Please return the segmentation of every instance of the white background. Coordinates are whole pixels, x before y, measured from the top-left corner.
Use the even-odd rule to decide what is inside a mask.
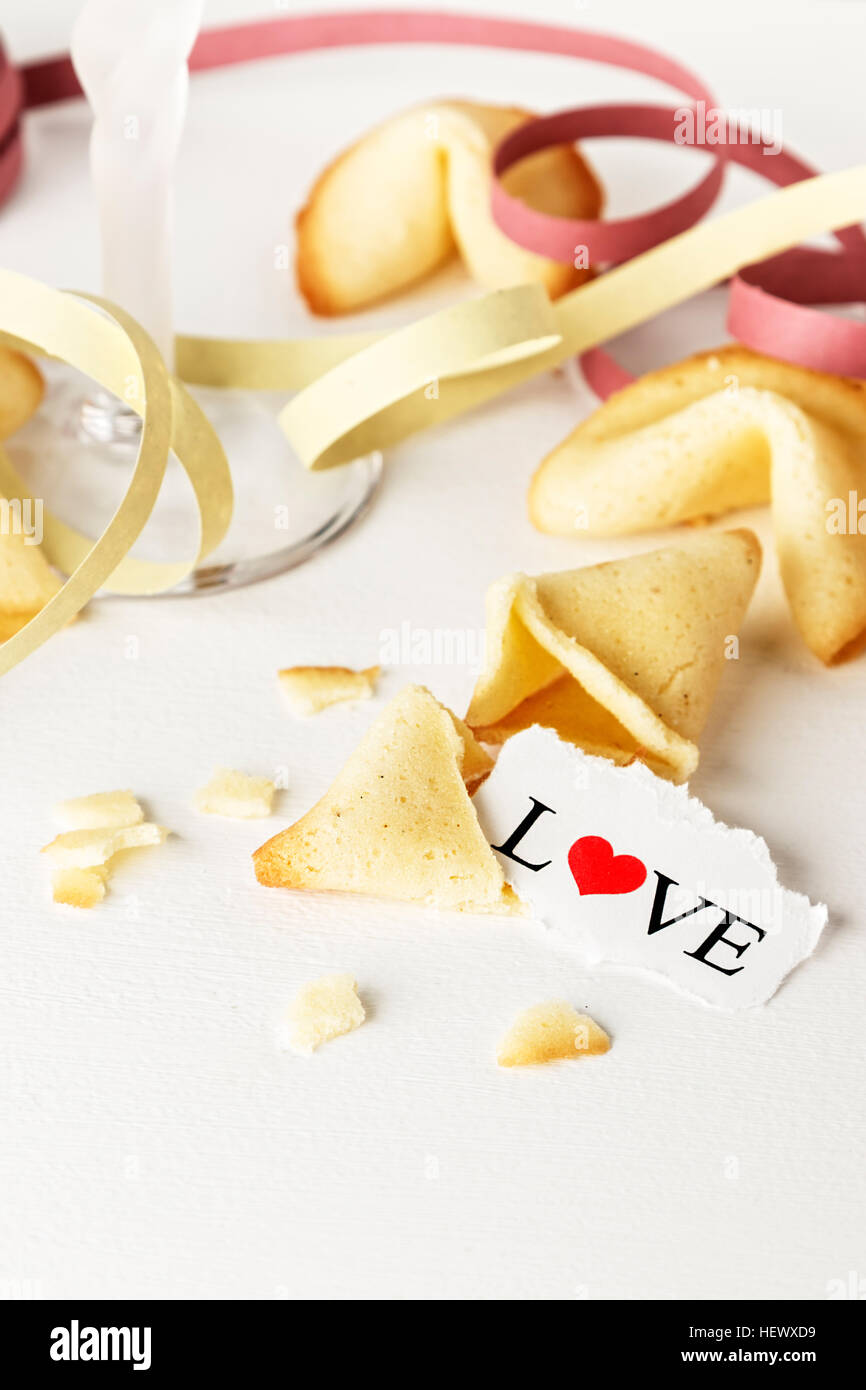
[[[207,600],[104,602],[3,681],[0,960],[0,1290],[8,1296],[441,1298],[486,1299],[824,1297],[853,1270],[866,1277],[863,1211],[864,824],[863,731],[866,659],[825,672],[797,640],[779,593],[767,517],[750,518],[768,547],[764,575],[715,705],[692,788],[721,818],[764,834],[789,886],[829,903],[832,922],[818,951],[767,1007],[743,1017],[720,1016],[645,979],[587,972],[530,924],[446,917],[393,904],[286,895],[255,885],[248,854],[321,794],[382,703],[407,680],[421,680],[461,712],[473,677],[458,666],[389,670],[375,706],[344,707],[300,725],[282,709],[274,672],[294,662],[372,663],[384,629],[479,629],[485,586],[507,570],[560,568],[651,546],[655,537],[625,543],[557,540],[536,535],[525,518],[525,485],[538,460],[591,406],[590,394],[562,377],[534,383],[470,418],[392,451],[382,492],[366,521],[308,565],[266,585]],[[667,90],[624,74],[559,59],[440,49],[341,51],[195,77],[179,178],[176,266],[179,328],[236,336],[316,331],[272,257],[313,175],[336,150],[378,118],[415,100],[456,93],[551,109],[600,99],[670,99]],[[827,170],[864,159],[862,79],[866,8],[862,3],[482,5],[475,8],[569,22],[646,40],[691,64],[729,105],[780,109],[789,146]],[[0,211],[0,263],[56,284],[98,290],[98,252],[86,170],[87,112],[74,103],[27,118],[28,171],[14,202]],[[54,832],[49,811],[58,798],[130,785],[177,837],[118,869],[107,902],[91,915],[54,908],[37,850]],[[588,1008],[615,1038],[607,1058],[520,1073],[496,1070],[496,1041],[519,1009],[554,995]],[[272,1029],[297,987],[320,972],[353,970],[369,1010],[369,1025],[305,1061],[276,1051]],[[592,148],[616,215],[669,197],[696,172],[697,154],[599,143]],[[288,776],[273,822],[245,824],[196,817],[190,799],[217,764]],[[649,367],[723,340],[720,294],[633,333],[621,352],[632,367]],[[16,59],[67,47],[75,2],[4,0],[2,29]],[[367,318],[378,325],[407,321],[461,285],[458,275]],[[207,6],[208,23],[265,13],[267,6],[226,1]],[[732,175],[724,200],[730,207],[764,191],[756,179]]]

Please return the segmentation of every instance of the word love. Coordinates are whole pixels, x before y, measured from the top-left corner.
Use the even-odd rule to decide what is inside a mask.
[[[615,855],[608,841],[599,836],[589,835],[576,840],[568,850],[567,863],[581,895],[633,893],[648,879],[646,867],[640,859],[630,855]],[[704,965],[727,975],[734,975],[745,968],[743,964],[729,967],[710,957],[710,951],[719,944],[732,949],[739,959],[748,948],[751,941],[738,941],[725,933],[735,921],[743,923],[761,942],[766,936],[766,930],[702,897],[697,904],[682,913],[665,918],[667,894],[670,888],[679,886],[673,878],[655,869],[657,884],[649,915],[646,935],[650,936],[697,914],[713,911],[721,913],[720,919],[694,952],[685,952]],[[544,813],[556,814],[553,808],[531,796],[532,808],[505,843],[492,846],[496,851],[534,873],[549,867],[553,860],[534,865],[517,854],[518,847]]]
[[[507,741],[493,772],[474,798],[480,821],[514,889],[560,943],[580,951],[588,961],[612,963],[654,972],[682,991],[720,1007],[738,1010],[769,999],[789,971],[814,949],[827,918],[826,908],[781,887],[765,843],[746,830],[725,827],[684,790],[656,777],[640,763],[622,769],[562,742],[553,731],[535,727]]]

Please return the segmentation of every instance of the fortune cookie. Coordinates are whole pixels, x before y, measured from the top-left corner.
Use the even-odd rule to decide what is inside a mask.
[[[44,389],[43,379],[37,367],[29,358],[19,352],[0,346],[0,439],[5,439],[26,423],[41,401]]]
[[[479,741],[495,744],[534,724],[554,728],[563,739],[622,764],[639,758],[658,774],[675,781],[686,780],[698,763],[696,740],[703,728],[726,657],[726,646],[738,631],[759,574],[761,553],[757,538],[748,529],[701,534],[684,543],[618,561],[532,578],[518,573],[500,580],[488,590],[486,660],[465,719]]]
[[[21,503],[0,497],[0,643],[9,639],[31,620],[62,587],[32,536],[25,535],[21,523]],[[0,347],[0,439],[4,439],[21,427],[37,408],[43,393],[43,380],[37,367],[26,357],[16,351]]]
[[[28,623],[62,587],[61,581],[50,567],[41,549],[28,537],[2,523],[0,527],[0,642],[6,641]],[[12,506],[0,497],[0,523],[7,515],[7,507]]]
[[[490,772],[492,761],[462,722],[421,686],[408,686],[389,703],[321,800],[300,820],[261,846],[253,856],[257,879],[266,886],[370,894],[465,911],[507,913],[521,910],[481,829],[468,793]]]
[[[382,124],[344,152],[321,174],[297,220],[296,281],[311,310],[320,315],[351,313],[397,293],[430,274],[459,252],[472,278],[491,290],[540,281],[553,298],[586,281],[589,269],[558,263],[522,249],[497,228],[490,214],[492,150],[506,134],[532,116],[527,111],[454,100],[407,111]],[[594,175],[573,147],[558,146],[522,160],[503,177],[506,190],[538,210],[565,217],[594,219],[601,213],[602,193]]]
[[[614,395],[543,461],[532,482],[529,500],[530,517],[539,529],[556,534],[614,535],[652,529],[771,500],[776,544],[782,579],[796,624],[810,649],[826,663],[848,654],[866,630],[866,515],[860,532],[859,499],[866,496],[866,384],[780,362],[735,346],[651,373]]]

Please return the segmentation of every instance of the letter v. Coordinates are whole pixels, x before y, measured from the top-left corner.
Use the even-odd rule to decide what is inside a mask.
[[[664,921],[663,916],[667,894],[671,886],[680,887],[676,881],[655,870],[658,881],[653,903],[648,930],[648,936],[707,908],[715,906],[711,901],[701,897],[699,905]]]

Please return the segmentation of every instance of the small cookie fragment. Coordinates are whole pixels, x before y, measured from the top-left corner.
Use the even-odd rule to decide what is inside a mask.
[[[88,869],[106,864],[114,855],[122,850],[147,847],[163,843],[169,833],[165,828],[149,822],[144,822],[137,825],[114,828],[103,828],[99,827],[63,832],[41,850],[42,854],[47,854],[57,868],[70,868]]]
[[[357,1029],[365,1021],[366,1013],[358,995],[356,981],[350,973],[322,976],[304,986],[295,997],[288,1010],[285,1038],[288,1046],[299,1055],[309,1056],[322,1043]]]
[[[336,666],[299,666],[279,671],[278,676],[282,690],[293,713],[300,716],[310,716],[336,703],[370,698],[374,692],[381,668],[376,666],[359,670]]]
[[[54,807],[54,817],[64,831],[121,828],[139,824],[144,821],[144,810],[130,790],[118,790],[65,800]]]
[[[47,855],[52,866],[52,887],[54,902],[79,908],[93,908],[106,897],[108,879],[116,855],[122,851],[162,844],[169,834],[167,829],[144,820],[144,810],[130,790],[118,790],[65,800],[54,807],[54,818],[64,828],[41,852]]]
[[[195,807],[200,813],[238,819],[261,818],[271,814],[275,785],[271,780],[220,767],[207,785],[195,794]]]
[[[519,1015],[500,1044],[497,1061],[500,1066],[509,1067],[539,1064],[561,1059],[597,1055],[607,1052],[611,1045],[608,1035],[588,1015],[578,1014],[567,1001],[554,1000],[530,1007]]]
[[[105,876],[97,868],[64,868],[56,870],[52,876],[53,901],[57,903],[83,909],[91,909],[104,899],[106,892]]]

